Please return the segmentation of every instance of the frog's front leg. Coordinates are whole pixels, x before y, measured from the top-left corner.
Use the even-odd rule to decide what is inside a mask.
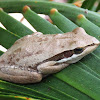
[[[38,67],[37,65],[37,68],[39,72],[39,73],[46,74],[50,74],[58,72],[68,66],[69,64],[64,63],[60,64],[59,62],[59,64],[55,61],[48,61],[50,62],[46,62],[42,64],[41,63]]]

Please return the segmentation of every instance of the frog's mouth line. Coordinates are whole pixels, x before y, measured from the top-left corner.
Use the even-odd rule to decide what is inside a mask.
[[[79,47],[72,50],[65,51],[50,58],[44,61],[44,62],[49,61],[57,61],[58,63],[62,62],[62,63],[66,61],[62,60],[67,58],[68,59],[72,57],[73,56],[77,56],[83,52],[87,47],[97,45],[93,43],[93,44],[88,45],[84,47]]]

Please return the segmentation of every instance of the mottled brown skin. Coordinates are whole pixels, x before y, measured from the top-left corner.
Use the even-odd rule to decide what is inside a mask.
[[[29,83],[33,83],[40,82],[44,76],[54,73],[58,72],[69,65],[70,63],[74,63],[81,59],[83,57],[91,52],[97,48],[99,44],[99,41],[95,38],[87,34],[86,33],[83,28],[76,28],[73,32],[69,32],[64,34],[52,34],[43,35],[42,33],[38,32],[34,33],[34,34],[23,37],[15,42],[13,46],[5,53],[0,57],[0,77],[1,79],[17,83],[23,83],[21,84]],[[82,53],[75,55],[75,57],[71,56],[73,55],[64,54],[62,55],[63,52],[72,50],[79,47],[84,47],[85,49]],[[60,57],[62,58],[62,56],[66,57],[64,55],[68,55],[67,59],[68,58],[70,58],[71,59],[65,62],[57,63],[57,60],[61,58]],[[91,46],[89,45],[94,44]]]

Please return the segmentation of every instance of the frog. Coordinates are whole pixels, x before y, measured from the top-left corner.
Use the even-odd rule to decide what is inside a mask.
[[[2,79],[10,82],[22,84],[37,83],[41,81],[42,79],[51,74],[56,73],[60,71],[70,65],[77,62],[85,56],[92,52],[99,46],[100,42],[94,37],[87,34],[83,28],[79,27],[78,27],[72,31],[72,32],[52,34],[44,34],[40,32],[36,32],[30,35],[27,35],[17,40],[4,54],[0,56],[0,79]]]

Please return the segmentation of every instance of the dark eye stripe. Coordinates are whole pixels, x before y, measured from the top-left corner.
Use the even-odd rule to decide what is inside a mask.
[[[82,53],[84,49],[82,48],[77,48],[75,49],[74,50],[74,54],[78,54]]]

